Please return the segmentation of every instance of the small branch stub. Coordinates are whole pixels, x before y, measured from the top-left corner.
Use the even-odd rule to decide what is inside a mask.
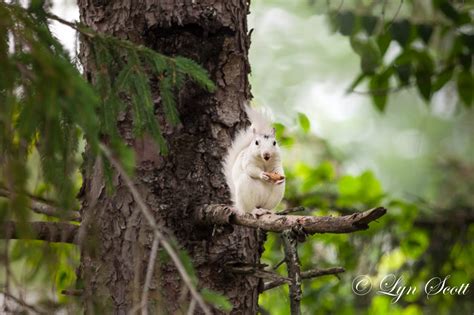
[[[334,268],[320,269],[314,269],[306,271],[301,272],[301,278],[302,280],[315,278],[318,277],[329,275],[333,275],[337,276],[340,272],[341,273],[345,272],[345,269],[341,267],[332,267]],[[286,278],[284,279],[279,279],[272,281],[266,282],[263,287],[262,291],[264,291],[269,290],[287,283]]]
[[[40,240],[50,242],[57,242],[77,244],[77,233],[79,226],[67,223],[57,222],[28,222],[28,233],[23,233],[17,222],[8,221],[6,222],[0,223],[0,239],[23,239]]]

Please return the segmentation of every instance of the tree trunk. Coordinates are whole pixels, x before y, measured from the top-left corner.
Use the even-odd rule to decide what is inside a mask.
[[[246,119],[242,109],[244,101],[250,97],[248,80],[249,66],[247,57],[249,42],[246,20],[249,3],[244,0],[139,0],[133,1],[79,0],[81,21],[95,30],[133,41],[170,56],[180,55],[193,59],[205,67],[219,88],[211,95],[189,82],[179,94],[178,107],[182,124],[176,127],[165,124],[160,104],[157,100],[157,116],[163,128],[170,150],[169,156],[160,156],[156,145],[149,139],[134,139],[131,129],[131,117],[128,113],[118,123],[122,135],[135,150],[137,163],[135,183],[160,225],[171,231],[191,257],[199,279],[199,288],[208,288],[222,293],[227,296],[233,305],[233,314],[256,314],[259,282],[254,277],[232,274],[224,268],[230,264],[257,264],[260,257],[260,243],[254,229],[234,226],[232,231],[216,231],[211,227],[198,226],[193,219],[195,212],[205,204],[229,202],[229,195],[221,170],[221,161],[235,131],[244,125]],[[115,191],[110,194],[106,192],[100,161],[87,162],[83,170],[84,180],[82,191],[84,228],[88,239],[97,246],[83,246],[79,276],[83,284],[87,312],[97,312],[105,307],[114,313],[125,314],[139,301],[153,237],[132,196],[118,175],[114,179]],[[173,264],[158,258],[150,291],[150,310],[171,313],[181,309],[185,311],[190,299]],[[88,46],[83,42],[82,56],[87,77],[94,78],[94,70],[87,62]],[[160,100],[156,82],[151,82],[154,99]]]

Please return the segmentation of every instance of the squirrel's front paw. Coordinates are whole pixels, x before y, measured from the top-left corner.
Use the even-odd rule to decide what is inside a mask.
[[[275,172],[262,172],[261,177],[263,179],[274,184],[278,185],[284,183],[285,179],[285,176]]]
[[[283,184],[285,182],[285,178],[278,180],[274,183],[277,185]]]
[[[260,173],[260,178],[265,181],[271,181],[271,177],[267,174],[269,173],[263,172]]]

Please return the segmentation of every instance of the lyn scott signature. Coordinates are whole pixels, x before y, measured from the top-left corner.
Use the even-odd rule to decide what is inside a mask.
[[[392,303],[398,302],[402,296],[413,295],[419,290],[416,286],[407,286],[403,284],[402,278],[392,274],[384,276],[379,285],[379,290],[375,291],[378,294],[384,295],[392,297]],[[443,278],[435,277],[428,280],[423,288],[427,299],[428,299],[432,296],[440,294],[445,295],[456,295],[465,296],[469,291],[470,283],[465,283],[455,286],[450,285],[448,281],[450,275]],[[370,277],[366,275],[362,275],[355,277],[352,283],[352,290],[357,295],[367,295],[372,289],[372,281]]]

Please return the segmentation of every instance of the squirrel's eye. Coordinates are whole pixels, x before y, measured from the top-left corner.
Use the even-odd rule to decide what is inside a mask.
[[[276,145],[276,141],[274,141],[273,143],[274,147]]]
[[[259,143],[257,140],[255,143],[258,147]]]

